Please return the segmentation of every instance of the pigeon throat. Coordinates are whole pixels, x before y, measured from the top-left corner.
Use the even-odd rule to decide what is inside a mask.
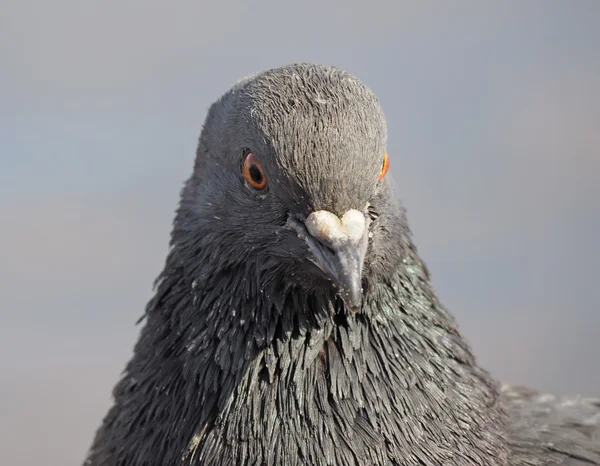
[[[136,381],[142,393],[152,393],[154,407],[172,420],[164,426],[177,422],[182,435],[174,440],[167,431],[154,436],[179,442],[178,457],[165,458],[166,464],[221,464],[225,457],[240,465],[262,458],[269,464],[318,464],[324,456],[330,456],[332,464],[409,464],[417,458],[438,464],[502,464],[505,458],[503,414],[494,382],[477,365],[449,317],[416,277],[397,275],[391,285],[375,283],[366,290],[363,304],[368,312],[334,317],[340,301],[327,296],[308,297],[296,289],[290,290],[281,307],[276,306],[270,292],[257,293],[234,313],[223,288],[195,300],[190,285],[167,276],[159,287],[166,292],[151,313],[128,377]],[[169,368],[169,391],[155,393],[149,389],[166,376],[148,368]],[[220,277],[220,283],[234,283]]]

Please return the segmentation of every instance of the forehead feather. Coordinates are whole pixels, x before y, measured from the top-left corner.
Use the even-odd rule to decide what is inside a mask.
[[[356,199],[364,197],[365,192],[372,190],[381,168],[386,140],[386,125],[382,110],[374,94],[356,78],[336,68],[312,65],[295,65],[266,72],[244,83],[244,96],[247,100],[253,125],[268,142],[276,155],[276,161],[296,183],[304,189],[317,208],[334,208],[340,210],[361,207],[354,204]]]

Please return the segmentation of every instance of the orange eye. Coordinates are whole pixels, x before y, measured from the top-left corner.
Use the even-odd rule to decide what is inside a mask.
[[[267,185],[267,180],[263,168],[258,159],[254,153],[249,153],[246,158],[244,162],[243,168],[243,172],[246,180],[250,186],[257,190],[261,190],[265,189]]]
[[[386,175],[389,169],[389,157],[387,153],[387,151],[384,156],[384,158],[382,168],[378,181],[381,181]]]

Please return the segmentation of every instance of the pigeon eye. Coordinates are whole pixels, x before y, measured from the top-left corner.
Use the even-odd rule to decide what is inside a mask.
[[[254,153],[250,153],[246,156],[243,167],[243,171],[245,178],[249,185],[255,189],[260,190],[266,189],[267,184],[267,180],[263,168],[258,159]]]
[[[387,153],[387,151],[384,156],[384,158],[382,168],[378,181],[381,181],[385,177],[388,172],[389,168],[389,157]]]

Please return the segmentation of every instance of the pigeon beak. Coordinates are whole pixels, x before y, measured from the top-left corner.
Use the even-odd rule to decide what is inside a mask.
[[[311,260],[332,280],[344,302],[351,312],[355,313],[360,311],[362,303],[362,273],[364,260],[368,245],[368,225],[364,214],[354,209],[345,213],[341,219],[327,211],[318,211],[311,214],[304,223],[308,234],[306,239],[313,256]]]
[[[363,241],[358,245],[343,244],[334,248],[325,247],[316,241],[310,241],[311,249],[316,259],[315,263],[331,278],[338,289],[340,295],[351,312],[355,313],[360,311],[362,302],[362,271],[367,241]]]

